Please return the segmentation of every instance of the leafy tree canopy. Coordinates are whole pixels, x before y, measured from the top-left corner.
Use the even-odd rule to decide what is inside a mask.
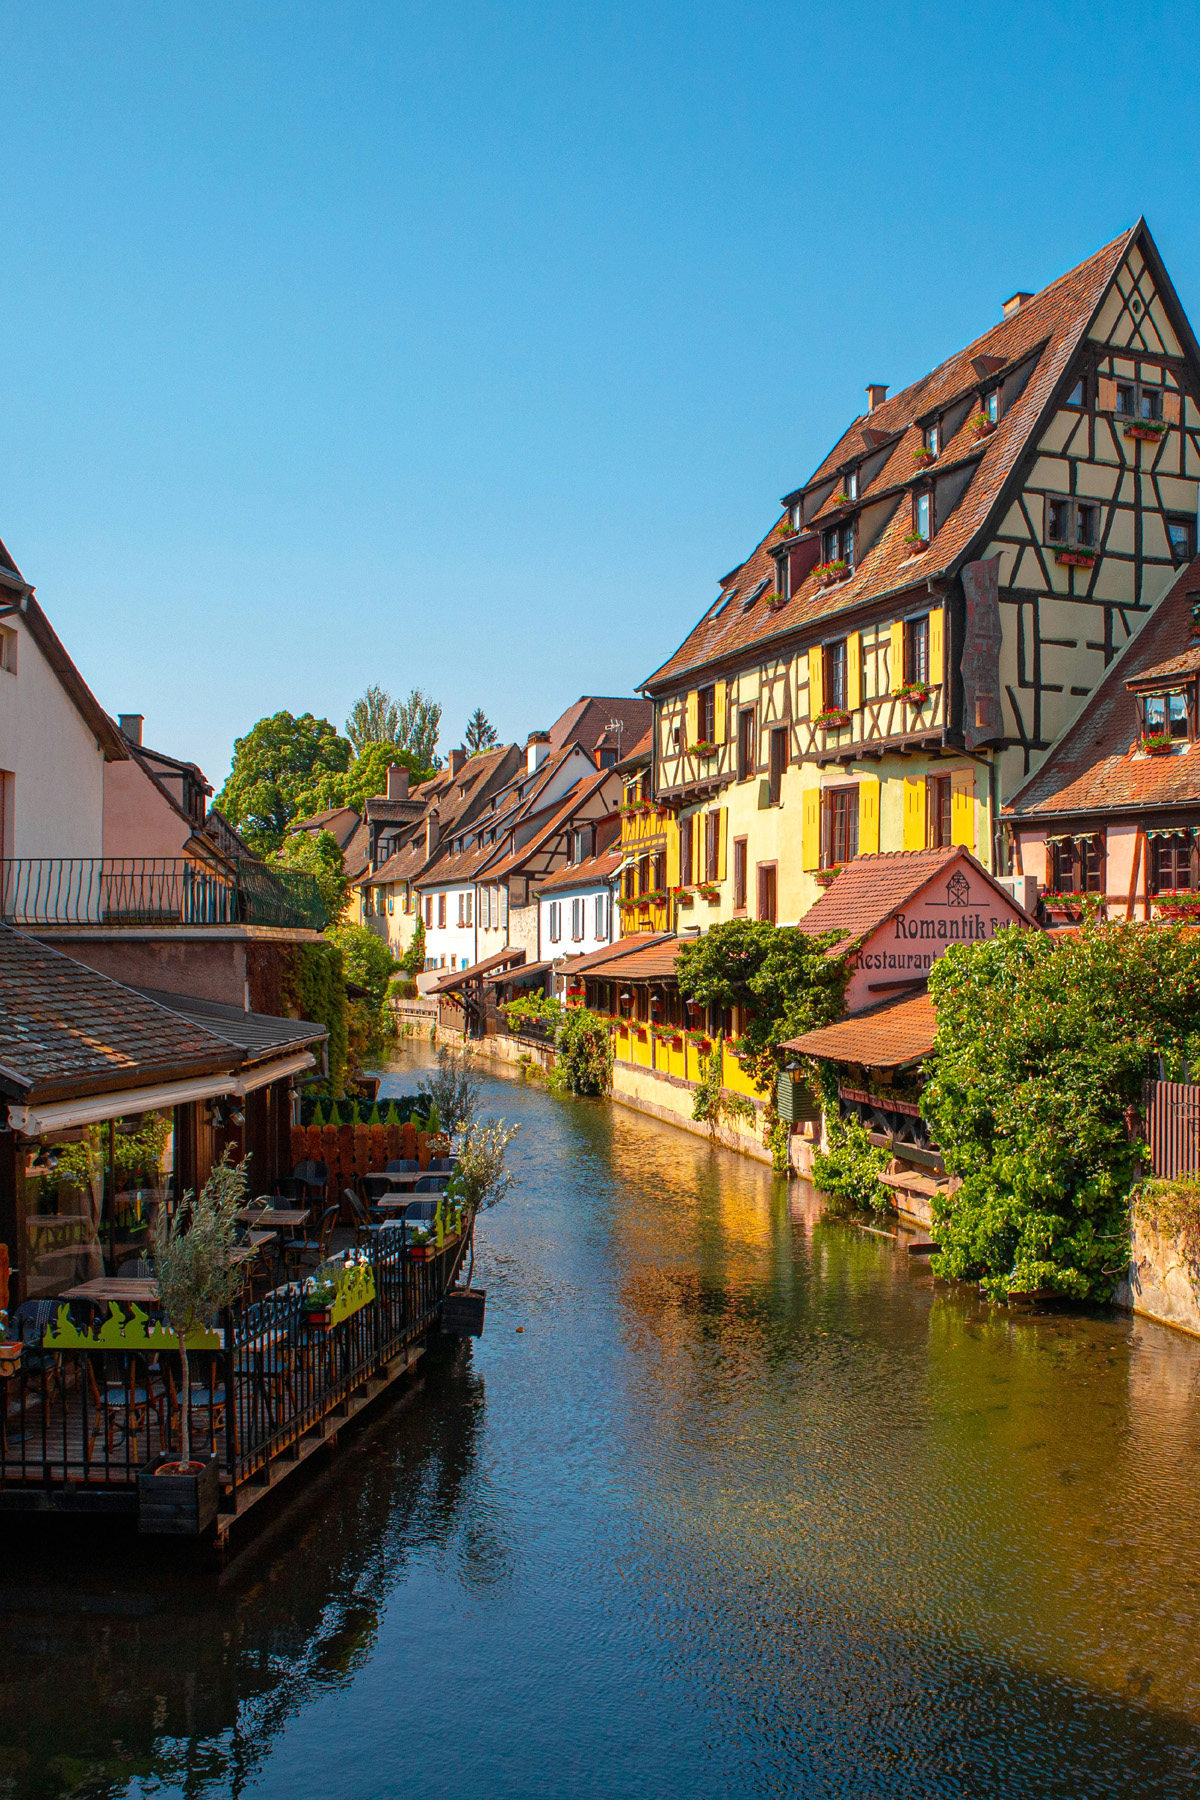
[[[350,746],[328,720],[315,718],[310,712],[295,718],[290,712],[282,711],[259,721],[246,736],[236,739],[230,775],[214,803],[260,855],[280,848],[291,821],[305,815],[297,803],[326,774],[345,772],[350,762]]]
[[[942,1253],[933,1262],[935,1274],[979,1280],[992,1295],[1046,1290],[1082,1298],[1107,1298],[1128,1257],[1128,1198],[1137,1163],[1136,1119],[1143,1081],[1158,1055],[1176,1073],[1193,1052],[1200,1021],[1200,937],[1184,928],[1120,923],[1090,925],[1059,940],[1017,926],[984,943],[952,946],[933,966],[928,986],[938,1014],[935,1052],[921,1107],[951,1173],[963,1181],[955,1194],[935,1204]]]
[[[283,867],[308,872],[315,877],[327,915],[332,924],[340,919],[348,899],[349,881],[345,873],[344,856],[332,834],[325,829],[317,833],[292,831],[270,860]]]
[[[464,736],[464,746],[471,755],[476,755],[498,744],[498,733],[481,708],[477,708],[468,722]]]
[[[438,769],[442,764],[436,753],[442,710],[441,704],[430,699],[414,687],[407,700],[398,707],[398,722],[395,741],[402,747],[413,752],[423,766]]]
[[[787,1040],[836,1018],[841,1012],[847,976],[845,959],[825,954],[845,935],[835,932],[812,936],[763,921],[729,920],[682,944],[675,965],[682,993],[704,1004],[744,1008],[745,1024],[736,1054],[762,1090],[768,1086],[778,1065],[777,1048]]]
[[[361,756],[368,746],[380,744],[392,745],[396,742],[399,726],[399,708],[386,690],[378,685],[371,685],[353,706],[346,724],[346,734],[357,756]]]
[[[329,928],[324,935],[341,951],[345,981],[368,989],[373,1008],[378,1009],[384,1003],[390,978],[400,967],[385,941],[364,925],[346,924]]]
[[[349,806],[362,813],[369,797],[387,793],[387,768],[393,763],[409,770],[410,786],[419,785],[434,773],[432,768],[420,763],[414,752],[389,743],[372,743],[341,772],[325,774],[298,798],[297,818],[311,817],[336,807]]]

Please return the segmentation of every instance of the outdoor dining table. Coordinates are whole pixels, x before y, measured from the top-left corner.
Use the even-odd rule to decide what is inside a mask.
[[[311,1210],[305,1208],[269,1208],[242,1208],[235,1215],[236,1220],[242,1224],[283,1230],[300,1228],[308,1222]]]
[[[119,1278],[111,1276],[94,1277],[64,1291],[56,1297],[60,1300],[86,1299],[102,1302],[108,1301],[155,1304],[158,1300],[158,1284],[155,1278]]]

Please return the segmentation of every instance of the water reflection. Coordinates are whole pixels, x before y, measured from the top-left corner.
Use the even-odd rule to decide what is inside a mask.
[[[436,1373],[412,1410],[379,1429],[222,1589],[156,1572],[131,1580],[128,1557],[93,1570],[44,1549],[39,1573],[11,1567],[4,1594],[0,1788],[13,1794],[232,1793],[367,1800],[434,1789],[495,1797],[798,1794],[806,1796],[1184,1796],[1200,1790],[1200,1500],[1197,1496],[1200,1343],[1117,1317],[1010,1313],[936,1284],[906,1246],[822,1217],[816,1198],[756,1165],[620,1108],[558,1100],[515,1078],[487,1077],[486,1105],[524,1124],[514,1149],[522,1186],[484,1223],[477,1276],[489,1292],[487,1336]],[[411,1086],[415,1055],[393,1080]],[[73,1593],[81,1566],[90,1608]]]

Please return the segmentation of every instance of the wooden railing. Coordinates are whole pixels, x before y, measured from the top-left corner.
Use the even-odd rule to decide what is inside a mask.
[[[1162,1081],[1150,1081],[1144,1087],[1144,1129],[1149,1151],[1150,1172],[1156,1177],[1167,1178],[1197,1172],[1200,1168],[1200,1085]]]

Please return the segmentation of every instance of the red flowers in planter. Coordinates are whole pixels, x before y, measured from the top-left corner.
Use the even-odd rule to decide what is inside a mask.
[[[1158,756],[1169,754],[1174,746],[1174,741],[1168,734],[1160,732],[1144,733],[1137,743],[1136,748],[1151,756]]]
[[[833,730],[844,728],[850,724],[850,713],[844,709],[834,708],[828,708],[821,712],[814,721],[814,725],[818,728]]]

